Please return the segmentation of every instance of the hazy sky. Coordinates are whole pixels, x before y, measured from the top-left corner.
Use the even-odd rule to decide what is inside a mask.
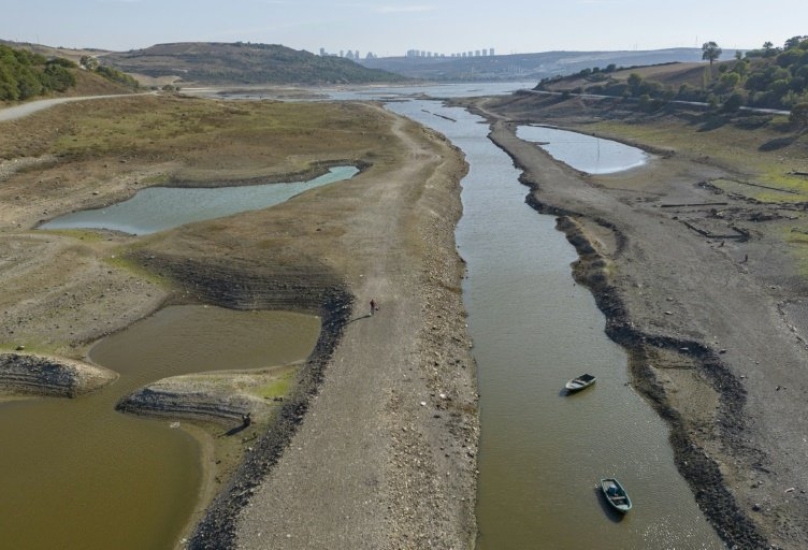
[[[141,48],[160,43],[194,41],[280,44],[317,53],[321,47],[334,54],[342,50],[358,50],[363,58],[369,50],[379,56],[397,56],[414,49],[447,54],[492,48],[499,54],[538,52],[554,50],[603,50],[658,49],[672,47],[699,47],[706,41],[716,41],[724,50],[758,48],[767,40],[780,47],[791,36],[808,34],[808,2],[804,0],[662,0],[387,0],[382,2],[329,0],[0,0],[0,39],[69,47],[93,47],[120,51]]]

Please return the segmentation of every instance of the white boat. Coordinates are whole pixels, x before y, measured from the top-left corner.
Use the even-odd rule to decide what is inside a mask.
[[[592,375],[588,374],[584,374],[569,381],[565,384],[565,387],[569,393],[573,393],[581,390],[592,385],[596,381],[596,377]]]

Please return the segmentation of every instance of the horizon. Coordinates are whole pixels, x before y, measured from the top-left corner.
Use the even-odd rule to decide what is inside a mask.
[[[641,51],[680,48],[700,48],[703,43],[713,41],[726,51],[758,49],[768,40],[779,47],[789,38],[805,33],[796,17],[782,17],[784,13],[796,14],[803,10],[802,0],[774,0],[766,5],[763,17],[759,8],[722,0],[709,3],[684,0],[675,5],[649,5],[638,0],[576,0],[562,4],[519,0],[501,3],[449,0],[416,3],[408,0],[389,0],[383,4],[354,2],[332,3],[315,0],[242,0],[236,8],[207,0],[175,0],[169,4],[151,0],[78,0],[68,3],[51,0],[11,0],[13,17],[0,19],[0,38],[10,41],[76,49],[96,49],[121,52],[169,43],[204,42],[276,44],[317,54],[322,47],[326,52],[358,51],[362,59],[370,52],[379,57],[402,57],[411,49],[449,56],[453,54],[494,49],[496,56],[557,51]]]

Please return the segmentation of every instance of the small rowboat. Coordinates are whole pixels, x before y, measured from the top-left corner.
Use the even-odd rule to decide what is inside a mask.
[[[565,387],[569,393],[573,393],[581,390],[592,385],[596,381],[596,377],[592,375],[588,374],[584,374],[569,381],[565,384]]]
[[[613,508],[622,513],[628,512],[632,507],[632,502],[624,489],[617,479],[611,478],[601,479],[601,488],[608,502]]]

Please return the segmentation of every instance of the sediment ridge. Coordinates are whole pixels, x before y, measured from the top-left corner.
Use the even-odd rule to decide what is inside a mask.
[[[71,398],[97,390],[117,379],[118,375],[112,371],[101,367],[73,360],[29,354],[7,353],[0,355],[0,396],[3,392],[34,395]]]

